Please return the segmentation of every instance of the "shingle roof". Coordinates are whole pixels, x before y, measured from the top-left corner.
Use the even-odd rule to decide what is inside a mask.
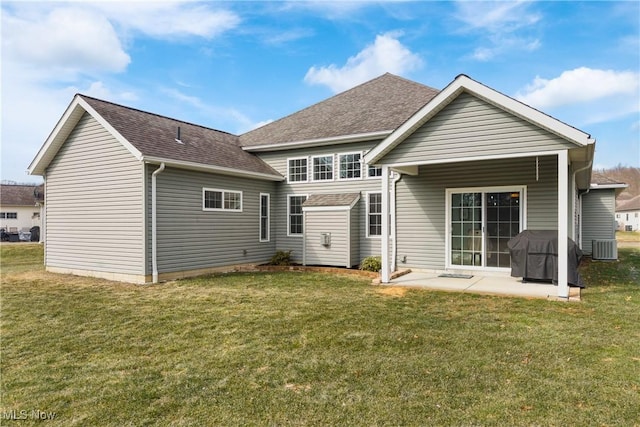
[[[280,175],[259,158],[242,150],[239,144],[237,136],[224,132],[115,104],[83,95],[79,95],[145,157],[154,157],[247,171],[275,175]],[[183,144],[176,142],[178,128],[180,128],[180,138]]]
[[[619,205],[616,207],[616,211],[640,211],[640,195],[638,195],[630,199],[624,201],[620,201]]]
[[[44,200],[43,185],[38,186],[32,185],[8,185],[4,184],[0,186],[0,204],[8,206],[34,206],[36,202],[40,202]]]
[[[433,88],[387,73],[379,77],[283,118],[240,136],[240,144],[245,147],[276,144],[367,133],[394,130],[409,118],[440,92]]]
[[[623,182],[617,181],[604,175],[604,174],[594,171],[593,170],[591,180],[591,184],[602,185],[624,184]]]
[[[360,193],[341,193],[337,194],[314,194],[308,197],[302,206],[305,207],[326,207],[349,206],[355,202],[360,197]]]

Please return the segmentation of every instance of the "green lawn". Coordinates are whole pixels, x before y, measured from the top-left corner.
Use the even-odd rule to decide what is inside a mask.
[[[616,238],[618,241],[629,242],[640,242],[640,232],[636,231],[635,232],[623,231],[616,231]]]
[[[457,425],[569,425],[640,426],[640,250],[620,249],[620,262],[589,263],[581,269],[587,286],[580,303],[486,296],[371,286],[367,279],[297,272],[219,275],[149,286],[138,286],[42,272],[40,245],[2,245],[1,362],[0,425],[43,425],[33,416],[55,413],[55,419],[44,424],[67,426],[108,425]],[[16,424],[5,419],[13,415],[27,419]]]

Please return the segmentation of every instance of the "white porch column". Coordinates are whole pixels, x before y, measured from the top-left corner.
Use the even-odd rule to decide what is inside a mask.
[[[390,280],[390,270],[389,247],[389,196],[389,166],[382,166],[382,180],[381,199],[382,204],[381,209],[382,218],[381,255],[381,262],[382,266],[381,275],[381,283],[388,283]]]
[[[558,268],[558,298],[569,298],[568,275],[568,182],[568,151],[564,150],[558,153],[557,175],[558,177]]]

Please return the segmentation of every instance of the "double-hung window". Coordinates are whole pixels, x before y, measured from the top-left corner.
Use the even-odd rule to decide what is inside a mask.
[[[362,154],[360,153],[350,153],[346,154],[339,154],[339,179],[358,179],[362,178],[362,164],[361,160]]]
[[[367,194],[367,237],[376,237],[382,235],[382,200],[381,193],[376,193],[372,192]]]
[[[203,188],[203,211],[231,211],[242,212],[242,191],[234,191],[218,189]]]
[[[270,195],[265,193],[260,193],[260,231],[259,242],[268,242],[270,239]]]
[[[334,159],[334,155],[323,155],[321,156],[316,156],[312,157],[312,181],[324,181],[333,180]]]
[[[306,201],[307,197],[306,195],[289,195],[288,198],[287,208],[288,210],[288,236],[302,236],[303,232],[303,217],[302,204]]]
[[[17,212],[4,212],[0,213],[0,218],[5,219],[17,219]]]
[[[287,166],[288,164],[288,182],[307,182],[308,178],[308,159],[305,157],[301,158],[294,158],[288,159]]]

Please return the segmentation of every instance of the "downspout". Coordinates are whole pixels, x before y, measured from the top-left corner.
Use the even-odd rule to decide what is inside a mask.
[[[162,162],[159,167],[152,174],[152,283],[158,283],[158,276],[157,253],[157,216],[156,212],[157,196],[156,183],[157,179],[157,175],[161,173],[165,168],[164,162]]]
[[[398,175],[392,179],[391,192],[390,209],[391,219],[390,217],[391,225],[392,253],[391,264],[391,273],[396,272],[397,262],[397,244],[396,240],[397,236],[396,219],[396,184],[402,177],[401,173],[393,171],[393,173]]]
[[[39,243],[44,244],[45,248],[45,266],[46,264],[46,236],[45,238],[46,232],[47,208],[46,200],[47,194],[47,181],[46,172],[43,173],[44,187],[43,185],[44,196],[43,201],[40,208],[41,214],[40,213],[41,225]]]

